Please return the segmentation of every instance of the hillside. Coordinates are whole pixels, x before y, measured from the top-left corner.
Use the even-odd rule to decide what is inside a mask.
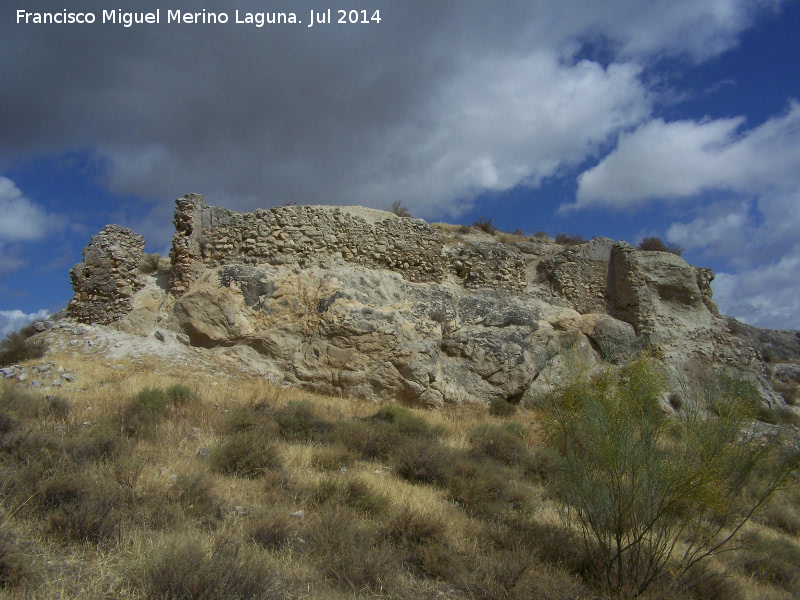
[[[75,297],[66,312],[33,326],[28,344],[41,343],[44,354],[1,369],[0,393],[0,598],[377,598],[483,600],[523,598],[788,599],[800,592],[800,499],[796,471],[800,341],[796,333],[758,330],[719,315],[711,297],[712,273],[665,252],[643,251],[603,238],[576,244],[434,224],[358,207],[283,207],[243,214],[207,206],[194,194],[177,201],[171,260],[144,255],[142,237],[112,225],[93,237],[72,273]],[[613,538],[627,541],[616,559]]]

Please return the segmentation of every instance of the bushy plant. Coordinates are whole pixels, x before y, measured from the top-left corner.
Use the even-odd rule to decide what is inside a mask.
[[[157,272],[159,269],[159,265],[161,258],[158,253],[150,254],[144,253],[139,264],[139,272],[142,274],[151,274]]]
[[[332,425],[318,415],[313,403],[305,400],[296,402],[289,402],[275,412],[274,419],[278,426],[281,436],[286,439],[298,441],[302,440],[309,441],[322,438]]]
[[[11,332],[6,334],[6,338],[0,342],[0,367],[5,367],[23,362],[29,360],[43,357],[48,350],[48,346],[43,338],[30,339],[34,332],[31,327],[21,329],[17,332]]]
[[[557,244],[569,246],[577,245],[581,244],[586,243],[586,239],[582,236],[578,234],[557,233],[554,240]]]
[[[495,398],[490,401],[489,408],[489,414],[494,416],[505,417],[511,416],[515,414],[517,410],[518,406],[502,398]]]
[[[515,423],[507,423],[500,425],[488,423],[477,426],[470,434],[470,440],[473,450],[473,455],[481,457],[488,457],[508,465],[516,465],[525,466],[533,462],[533,458],[523,438],[524,430],[521,426]]]
[[[391,203],[390,211],[396,215],[403,218],[410,218],[411,216],[407,208],[403,205],[401,201],[397,200]]]
[[[31,557],[25,555],[18,547],[10,534],[0,529],[0,590],[13,590],[22,588],[36,579],[36,574],[32,567],[32,562]]]
[[[154,600],[183,600],[250,599],[267,600],[283,598],[282,585],[275,569],[261,560],[250,548],[236,541],[219,538],[210,551],[205,549],[202,541],[184,533],[169,539],[152,553],[143,569],[137,582],[147,598]]]
[[[581,532],[581,543],[596,578],[612,594],[641,594],[668,565],[679,576],[722,549],[797,466],[783,451],[787,446],[778,433],[754,427],[758,408],[750,386],[726,377],[707,388],[706,404],[715,414],[683,409],[677,419],[668,419],[661,410],[658,401],[665,388],[665,376],[650,358],[644,355],[620,370],[607,370],[591,378],[577,372],[548,399],[544,406],[549,446],[560,455],[560,468],[554,476],[555,492],[564,509],[565,518]]]
[[[680,256],[684,250],[680,245],[673,243],[666,244],[660,237],[646,237],[642,239],[638,245],[638,249],[648,251],[655,251],[668,252]]]
[[[473,224],[472,226],[477,229],[491,235],[497,233],[497,228],[495,227],[491,218],[479,217]]]
[[[440,430],[430,425],[424,418],[414,415],[410,409],[399,405],[390,403],[381,407],[375,415],[373,415],[373,419],[389,423],[401,433],[405,436],[418,437],[436,437],[440,432]]]
[[[233,434],[229,436],[217,446],[212,449],[210,456],[212,467],[223,474],[230,474],[250,478],[254,478],[264,474],[265,470],[277,468],[281,465],[279,454],[275,446],[256,431],[247,431]]]
[[[784,538],[770,539],[760,534],[750,534],[745,539],[746,545],[741,552],[741,559],[744,572],[762,582],[777,585],[793,592],[800,592],[800,545]]]

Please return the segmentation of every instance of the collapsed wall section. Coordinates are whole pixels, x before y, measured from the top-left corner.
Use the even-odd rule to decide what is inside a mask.
[[[172,291],[177,297],[184,293],[203,267],[214,267],[227,264],[297,264],[305,267],[318,258],[337,258],[372,268],[382,268],[398,272],[409,282],[440,282],[443,274],[442,257],[442,241],[437,232],[425,221],[398,217],[389,213],[361,210],[365,216],[341,207],[313,206],[285,206],[240,213],[226,209],[206,206],[201,195],[191,194],[177,200],[174,222],[176,228],[171,254],[173,266]]]

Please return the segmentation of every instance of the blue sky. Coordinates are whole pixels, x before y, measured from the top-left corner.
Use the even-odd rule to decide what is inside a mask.
[[[63,308],[71,296],[68,271],[92,235],[109,222],[130,227],[147,238],[149,252],[168,250],[174,199],[188,192],[203,192],[208,203],[243,211],[283,204],[360,204],[384,209],[398,199],[417,217],[468,224],[483,216],[506,230],[565,232],[637,241],[650,234],[684,246],[687,261],[715,269],[714,295],[723,312],[762,327],[800,329],[800,0],[655,0],[595,1],[371,0],[351,2],[225,0],[166,3],[149,0],[73,0],[68,3],[31,0],[0,7],[0,329],[18,328],[27,319]],[[310,9],[379,9],[381,23],[307,26]],[[17,10],[60,13],[65,9],[98,15],[93,25],[17,24]],[[233,23],[235,12],[294,11],[301,24],[256,26]],[[144,12],[161,8],[161,23],[131,26],[100,22],[103,9]],[[178,8],[229,14],[228,24],[166,23],[166,10]]]

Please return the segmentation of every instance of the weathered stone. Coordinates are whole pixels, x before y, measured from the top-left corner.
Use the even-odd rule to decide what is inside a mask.
[[[115,225],[106,225],[90,242],[83,252],[83,260],[72,268],[70,274],[75,294],[68,308],[70,314],[77,320],[85,323],[108,324],[119,319],[131,311],[131,296],[143,286],[138,280],[138,271],[143,255],[145,239],[125,228]]]

